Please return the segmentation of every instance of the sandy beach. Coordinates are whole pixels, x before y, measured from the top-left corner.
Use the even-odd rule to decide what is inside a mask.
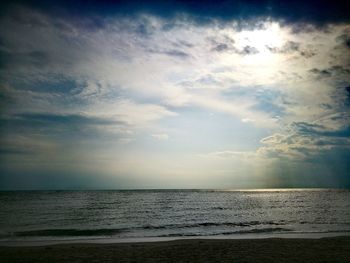
[[[310,239],[281,239],[277,238],[265,239],[221,240],[205,240],[198,239],[161,242],[130,243],[108,244],[71,244],[29,247],[0,247],[0,258],[2,263],[31,262],[48,262],[52,263],[61,262],[350,262],[350,237],[331,237],[333,238]]]

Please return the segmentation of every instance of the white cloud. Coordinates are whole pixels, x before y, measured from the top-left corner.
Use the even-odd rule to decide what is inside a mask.
[[[165,133],[162,133],[158,134],[152,134],[152,137],[158,140],[167,140],[169,139],[169,135]]]
[[[325,111],[319,104],[335,104],[330,96],[333,91],[333,81],[320,83],[316,80],[311,81],[309,71],[314,68],[327,68],[336,63],[346,66],[346,62],[340,59],[341,49],[337,37],[350,29],[347,25],[333,25],[326,31],[314,29],[310,32],[294,33],[291,27],[268,21],[258,29],[240,31],[235,27],[235,23],[222,25],[218,22],[200,26],[190,22],[189,17],[175,22],[175,26],[167,31],[162,29],[166,21],[150,16],[142,15],[133,20],[127,18],[105,19],[103,28],[91,28],[83,26],[90,21],[63,20],[59,17],[49,17],[42,13],[27,9],[20,9],[19,15],[27,18],[17,22],[6,16],[0,22],[4,26],[1,33],[9,44],[10,53],[17,52],[23,57],[33,54],[43,54],[37,58],[47,61],[48,65],[43,68],[34,63],[15,64],[5,70],[8,75],[33,81],[64,77],[73,79],[82,85],[80,91],[76,90],[75,96],[85,102],[93,105],[96,101],[111,104],[122,104],[115,109],[126,108],[125,101],[152,100],[157,104],[178,107],[193,105],[230,114],[255,125],[276,127],[276,118],[269,113],[252,109],[258,103],[253,93],[260,87],[281,91],[287,100],[295,103],[286,107],[287,119],[311,121],[321,116]],[[238,51],[248,46],[258,49],[256,54],[242,54]],[[250,91],[227,98],[226,93],[234,92],[239,88]],[[141,24],[146,28],[146,33],[139,33],[138,29]],[[156,117],[149,116],[138,118],[142,121]],[[201,92],[208,87],[212,92]],[[305,54],[311,52],[313,56],[309,57]],[[316,102],[314,97],[317,92],[318,96]],[[279,106],[287,106],[280,102]],[[291,48],[289,43],[295,43]]]
[[[290,25],[281,25],[273,21],[260,22],[261,28],[239,28],[236,21],[223,23],[219,21],[198,25],[189,17],[178,17],[171,21],[147,15],[140,15],[133,18],[119,17],[97,18],[104,22],[98,27],[86,26],[93,24],[89,17],[83,19],[54,17],[29,9],[16,10],[19,20],[10,12],[0,18],[1,50],[5,55],[4,66],[0,71],[2,76],[1,93],[10,101],[3,110],[4,116],[24,112],[49,112],[59,114],[80,114],[113,120],[117,124],[108,126],[99,125],[96,129],[115,135],[118,146],[143,147],[136,138],[142,131],[158,140],[167,140],[169,135],[158,131],[180,130],[193,129],[193,134],[207,135],[201,147],[209,151],[209,158],[236,160],[287,158],[302,160],[311,155],[317,155],[318,150],[326,151],[349,143],[347,138],[330,138],[329,134],[315,135],[302,133],[300,128],[311,129],[315,133],[338,132],[348,127],[349,121],[347,92],[343,89],[350,81],[348,47],[343,44],[341,36],[350,32],[350,26],[346,24],[329,25],[326,31],[313,27],[307,32],[295,32]],[[225,141],[228,149],[235,149],[231,138],[212,138],[210,132],[195,126],[198,115],[190,115],[195,111],[207,111],[215,114],[207,122],[225,118],[225,122],[234,125],[232,132],[243,130],[247,127],[261,131],[265,138],[255,138],[257,149],[246,151],[217,151],[211,142],[219,139]],[[242,143],[252,139],[247,135],[237,132]],[[185,152],[187,147],[172,146],[174,151]],[[302,127],[301,123],[314,126]],[[165,27],[169,23],[173,23],[171,27]],[[120,155],[126,154],[115,150]],[[295,125],[299,123],[299,131]]]

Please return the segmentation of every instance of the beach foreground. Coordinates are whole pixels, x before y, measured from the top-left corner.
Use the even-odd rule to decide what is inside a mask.
[[[59,262],[350,262],[350,237],[331,237],[333,238],[311,239],[248,239],[236,240],[232,239],[220,240],[204,240],[198,239],[161,242],[129,243],[105,244],[70,244],[45,246],[25,247],[0,247],[0,258],[2,263],[11,262],[48,262],[52,263]]]

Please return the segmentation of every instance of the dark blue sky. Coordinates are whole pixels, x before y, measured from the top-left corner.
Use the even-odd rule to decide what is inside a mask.
[[[214,18],[222,20],[243,19],[258,19],[264,17],[270,17],[274,19],[281,19],[291,23],[300,22],[307,22],[317,24],[323,24],[333,22],[349,22],[349,18],[348,11],[349,5],[347,1],[327,1],[323,0],[315,1],[291,0],[289,1],[267,0],[252,1],[235,0],[219,1],[215,0],[191,1],[172,0],[166,1],[154,1],[104,0],[100,1],[96,0],[64,1],[57,0],[47,1],[42,0],[32,1],[18,1],[4,1],[3,6],[8,7],[16,4],[38,9],[54,14],[58,12],[69,15],[109,15],[113,16],[118,15],[136,15],[140,13],[147,13],[167,18],[176,16],[179,13],[185,13],[194,16],[203,21],[209,18]]]

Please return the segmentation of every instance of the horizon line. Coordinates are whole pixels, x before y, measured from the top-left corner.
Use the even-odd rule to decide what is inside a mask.
[[[229,192],[230,191],[234,192],[245,191],[257,191],[255,192],[264,191],[284,191],[307,190],[350,190],[350,187],[286,187],[284,188],[278,187],[274,188],[99,188],[101,189],[95,188],[76,188],[54,189],[10,189],[4,190],[0,189],[0,192],[18,192],[23,191],[21,192],[30,191],[219,191],[225,191]]]

